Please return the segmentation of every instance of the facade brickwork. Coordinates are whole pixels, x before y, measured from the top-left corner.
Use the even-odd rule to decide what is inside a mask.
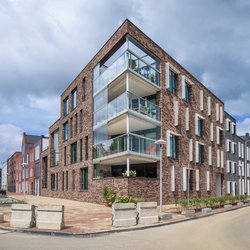
[[[220,146],[217,142],[217,127],[224,131],[224,117],[218,120],[216,116],[216,106],[224,113],[224,103],[220,100],[177,62],[127,19],[61,95],[61,115],[58,121],[51,126],[49,131],[48,174],[48,185],[42,189],[42,195],[101,203],[102,199],[101,193],[104,186],[114,188],[119,196],[128,196],[143,197],[147,200],[159,201],[159,161],[157,165],[157,178],[114,178],[94,179],[93,164],[93,97],[93,68],[101,61],[108,57],[120,43],[124,40],[126,35],[130,36],[160,60],[160,88],[157,94],[157,104],[161,108],[162,138],[166,141],[169,131],[179,135],[178,148],[179,153],[178,159],[172,159],[167,156],[167,146],[163,146],[163,203],[169,203],[181,198],[187,197],[187,191],[183,189],[183,167],[190,168],[193,176],[192,188],[189,192],[191,197],[205,197],[225,194],[225,181],[224,177],[225,167],[225,160],[224,135],[221,140]],[[169,92],[166,85],[166,63],[178,70],[177,90],[175,95]],[[191,85],[191,102],[185,102],[182,97],[182,80],[184,76]],[[196,141],[204,145],[204,160],[202,164],[197,163],[195,149]],[[199,137],[195,134],[195,120],[197,115],[204,117],[203,128],[203,136]],[[54,165],[55,154],[53,136],[56,131],[59,131],[59,161]],[[83,167],[88,169],[88,189],[82,190],[81,184],[82,180],[81,175]],[[72,164],[72,145],[77,141],[77,162]],[[77,87],[77,107],[72,108],[72,93]],[[174,102],[178,102],[178,125],[174,124],[175,117]],[[171,169],[173,165],[175,169],[175,191],[171,187],[172,180]],[[196,191],[195,170],[199,170],[199,190]],[[68,122],[69,138],[64,141],[64,127]],[[186,108],[189,108],[189,130],[186,129]],[[64,101],[68,97],[68,114],[64,116]],[[212,150],[211,158],[212,164],[209,165],[208,152],[208,145]],[[189,149],[190,139],[192,139],[192,160],[190,160]],[[203,111],[200,107],[200,94],[203,90]],[[208,98],[211,98],[211,116],[208,111]],[[217,167],[217,153],[219,149],[220,163]],[[213,127],[213,141],[211,141],[211,122]],[[209,171],[209,189],[207,183],[207,171]],[[52,191],[50,181],[56,181]]]

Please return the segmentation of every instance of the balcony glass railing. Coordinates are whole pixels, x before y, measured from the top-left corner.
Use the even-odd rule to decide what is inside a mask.
[[[125,110],[128,109],[132,110],[149,117],[155,120],[160,121],[160,108],[156,105],[153,103],[135,95],[129,92],[124,92],[124,93],[113,100],[102,108],[95,112],[94,113],[94,126],[99,124],[107,120]]]
[[[103,142],[99,144],[94,146],[94,157],[95,159],[111,155],[114,155],[122,152],[129,151],[135,152],[141,154],[157,157],[159,156],[159,145],[156,145],[154,140],[136,135],[134,134],[126,134]]]
[[[121,73],[126,69],[129,68],[134,71],[148,80],[154,85],[159,86],[159,71],[157,70],[152,66],[148,64],[131,52],[129,51],[125,51],[116,61],[94,80],[94,94],[98,92],[101,89],[106,86]]]

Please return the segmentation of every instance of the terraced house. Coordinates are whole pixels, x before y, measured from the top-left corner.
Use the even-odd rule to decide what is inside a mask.
[[[163,203],[169,203],[182,197],[199,197],[225,194],[224,161],[225,157],[224,120],[224,103],[220,100],[190,73],[128,20],[125,21],[104,45],[61,95],[61,116],[50,128],[49,151],[45,154],[42,169],[47,171],[47,174],[42,173],[43,181],[42,195],[67,198],[100,203],[102,199],[101,192],[104,186],[114,188],[118,195],[139,197],[143,197],[147,200],[159,201],[159,164],[160,160],[159,147],[155,142],[161,137],[167,142],[163,147],[162,161],[163,165]],[[136,176],[130,176],[132,171],[136,171]]]

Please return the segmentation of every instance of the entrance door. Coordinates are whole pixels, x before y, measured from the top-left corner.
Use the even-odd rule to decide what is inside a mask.
[[[217,174],[216,177],[216,197],[221,197],[222,192],[221,191],[221,174]]]

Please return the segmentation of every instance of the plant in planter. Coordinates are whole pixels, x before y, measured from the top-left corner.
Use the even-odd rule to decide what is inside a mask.
[[[105,200],[104,205],[109,206],[111,206],[114,201],[115,201],[116,197],[116,192],[110,188],[106,187],[104,187],[102,193],[103,196]]]
[[[132,177],[136,177],[136,171],[130,170],[129,172],[129,176]],[[126,171],[123,173],[122,174],[123,177],[127,177],[128,175],[127,176],[127,171]]]
[[[118,197],[115,199],[115,203],[134,203],[143,202],[146,201],[142,198],[128,197]]]

